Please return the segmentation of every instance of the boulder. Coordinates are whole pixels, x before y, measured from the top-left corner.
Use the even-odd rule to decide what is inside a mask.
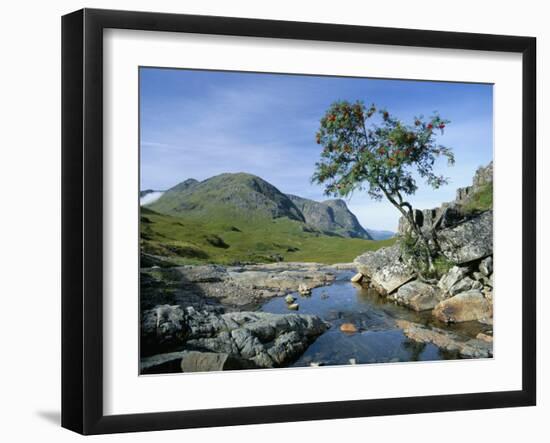
[[[296,298],[290,294],[285,297],[285,302],[290,305],[291,304],[295,302]]]
[[[142,358],[140,362],[140,374],[154,374],[170,372],[199,372],[229,370],[246,369],[256,368],[253,362],[236,358],[230,355],[223,353],[202,352],[194,351],[179,351]]]
[[[255,366],[252,362],[236,358],[228,354],[222,353],[188,351],[182,353],[180,365],[182,372],[198,372],[217,371],[228,370],[247,369],[255,367]]]
[[[487,300],[479,290],[470,290],[459,294],[440,302],[433,310],[433,314],[437,319],[446,323],[455,323],[475,320],[484,323],[491,324],[493,314],[492,303]]]
[[[295,311],[299,310],[299,304],[295,303],[290,303],[292,304],[288,304],[288,306],[287,306],[289,310],[295,310]]]
[[[236,365],[235,360],[244,361],[255,367],[272,367],[284,365],[303,353],[312,341],[328,329],[329,325],[316,316],[292,314],[275,314],[260,312],[233,312],[222,314],[215,310],[198,310],[190,306],[184,310],[179,306],[161,305],[142,313],[141,340],[142,354],[152,351],[184,350],[226,354],[231,358],[223,361],[210,356],[200,358],[200,365],[205,368],[207,364],[214,368],[224,365]],[[167,361],[148,362],[149,366],[170,366],[170,370],[164,372],[175,372],[172,367],[177,356],[166,354]],[[194,365],[199,365],[196,355]]]
[[[141,343],[142,347],[157,346],[164,348],[184,341],[188,333],[185,311],[179,305],[160,305],[152,309],[143,311],[141,322]]]
[[[396,244],[392,246],[382,248],[375,251],[369,251],[357,257],[354,262],[359,273],[369,277],[370,281],[374,288],[384,295],[390,294],[401,286],[414,278],[414,272],[406,265],[402,259],[400,246]]]
[[[363,275],[361,273],[357,273],[351,278],[351,282],[355,283],[359,283],[363,278]]]
[[[399,328],[403,329],[403,333],[411,340],[421,343],[431,343],[444,350],[451,352],[456,352],[461,356],[467,358],[485,358],[492,357],[493,353],[492,342],[488,342],[483,340],[470,338],[453,332],[447,331],[437,328],[431,328],[404,320],[398,320],[396,323]]]
[[[448,294],[453,286],[465,277],[469,273],[469,268],[465,267],[453,266],[446,274],[442,276],[438,283],[438,286],[444,294]]]
[[[416,311],[421,311],[433,309],[442,299],[441,291],[438,287],[422,282],[418,280],[414,280],[400,287],[395,293],[391,294],[388,298],[393,300],[400,304]]]
[[[450,228],[441,229],[437,233],[437,238],[443,254],[450,260],[458,264],[462,264],[481,259],[493,254],[493,210],[488,210],[479,215]]]
[[[479,269],[482,274],[487,277],[492,274],[493,270],[493,258],[494,257],[490,256],[481,261],[479,265]]]
[[[237,359],[249,360],[258,367],[267,368],[286,365],[303,353],[310,343],[328,329],[329,325],[318,317],[309,315],[287,314],[283,315],[260,312],[230,312],[222,315],[210,334],[203,334],[188,340],[186,344],[195,349],[219,353],[225,353]]]
[[[153,374],[171,372],[181,372],[180,363],[184,352],[178,352],[164,353],[142,358],[140,360],[140,374]]]
[[[467,291],[473,289],[477,289],[479,290],[483,288],[483,284],[478,281],[474,280],[469,277],[466,277],[460,280],[451,287],[448,292],[452,296],[453,296],[459,293]]]

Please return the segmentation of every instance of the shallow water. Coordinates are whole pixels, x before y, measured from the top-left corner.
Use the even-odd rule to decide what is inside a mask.
[[[294,292],[299,307],[298,313],[316,315],[331,323],[331,328],[319,337],[292,366],[299,367],[313,364],[330,365],[350,364],[354,360],[355,364],[452,359],[457,359],[457,355],[441,351],[433,344],[420,344],[409,340],[395,324],[395,319],[403,319],[423,324],[446,328],[446,326],[434,323],[429,312],[417,313],[408,309],[387,301],[371,289],[367,289],[349,281],[353,273],[343,271],[332,285],[313,289],[311,296],[302,296]],[[284,297],[277,297],[264,304],[259,310],[272,313],[293,313],[288,308]],[[484,329],[483,325],[473,322],[448,328],[472,337]],[[356,333],[345,333],[340,331],[340,326],[344,323],[351,323],[358,329]]]

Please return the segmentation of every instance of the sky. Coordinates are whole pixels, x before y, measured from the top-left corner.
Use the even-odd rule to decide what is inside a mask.
[[[312,184],[310,180],[322,148],[315,143],[315,134],[319,126],[319,121],[330,104],[337,100],[364,101],[367,106],[373,103],[410,124],[416,116],[430,117],[435,111],[450,122],[438,142],[453,149],[457,163],[450,168],[443,159],[436,164],[436,171],[449,178],[449,184],[435,191],[418,179],[418,191],[408,199],[417,209],[432,208],[455,198],[456,188],[470,185],[475,169],[492,161],[493,149],[493,85],[402,80],[250,73],[154,68],[140,68],[140,189],[165,190],[189,178],[202,180],[224,172],[245,172],[258,175],[284,192],[319,201],[326,200],[322,186]],[[389,202],[372,200],[366,193],[356,193],[345,201],[365,228],[396,231],[400,213]]]

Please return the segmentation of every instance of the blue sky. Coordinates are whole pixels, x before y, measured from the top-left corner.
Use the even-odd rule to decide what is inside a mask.
[[[409,199],[416,208],[430,208],[454,199],[456,188],[469,185],[476,169],[492,160],[493,130],[493,91],[491,85],[419,81],[202,71],[172,69],[140,68],[140,120],[141,189],[164,190],[188,178],[202,180],[224,172],[246,172],[258,175],[285,192],[320,201],[326,199],[320,186],[311,184],[310,179],[321,149],[314,137],[320,119],[329,105],[336,100],[363,100],[366,104],[375,103],[407,122],[412,122],[413,117],[421,114],[428,116],[437,110],[443,118],[451,120],[439,142],[454,149],[456,165],[449,168],[443,160],[435,166],[450,179],[450,184],[435,191],[418,180],[419,190]],[[355,193],[346,203],[366,228],[396,230],[399,213],[390,203],[373,201],[365,194]]]

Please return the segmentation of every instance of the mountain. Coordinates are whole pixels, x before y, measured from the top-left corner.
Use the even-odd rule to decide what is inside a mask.
[[[386,230],[380,230],[366,229],[366,230],[369,234],[373,240],[382,240],[389,239],[395,236],[396,234],[395,232]]]
[[[147,190],[140,191],[139,196],[140,201],[140,205],[146,205],[152,203],[163,195],[164,191],[159,191],[151,189],[145,189]]]
[[[188,179],[167,190],[159,197],[147,205],[148,208],[160,213],[175,216],[182,216],[205,220],[229,220],[236,219],[253,220],[286,218],[304,224],[303,228],[327,234],[350,238],[372,239],[368,232],[361,226],[354,214],[349,211],[345,202],[339,199],[318,202],[293,195],[284,194],[274,186],[257,176],[245,173],[223,173],[200,182],[194,179]]]
[[[290,199],[302,213],[306,223],[325,233],[337,234],[346,237],[353,238],[372,239],[368,232],[361,226],[354,214],[350,212],[344,200],[338,199],[327,200],[323,202],[318,202],[293,195],[287,194]]]
[[[161,213],[177,216],[195,217],[200,219],[223,218],[229,220],[233,218],[242,219],[273,219],[285,217],[301,222],[305,222],[303,215],[288,196],[284,194],[275,187],[259,177],[244,173],[224,173],[199,182],[193,179],[187,180],[166,191],[160,198],[147,207]]]

